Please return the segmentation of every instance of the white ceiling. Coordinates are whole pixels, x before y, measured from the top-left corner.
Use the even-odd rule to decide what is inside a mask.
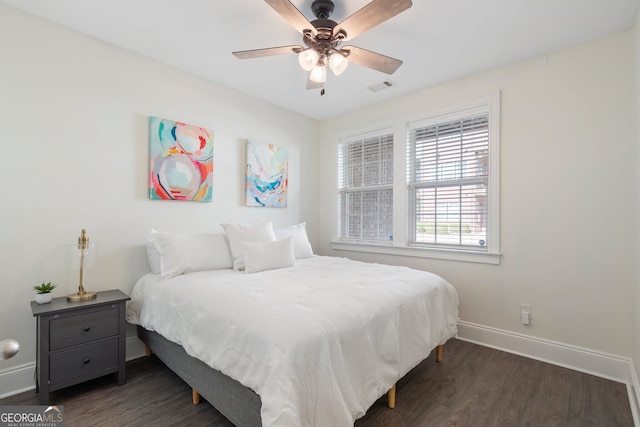
[[[328,74],[324,97],[316,90],[305,90],[307,75],[300,67],[294,54],[243,60],[233,57],[232,51],[301,44],[301,35],[265,2],[258,0],[0,0],[4,3],[121,47],[316,119],[325,119],[353,109],[519,60],[530,58],[590,40],[632,28],[634,24],[640,0],[414,0],[413,7],[346,43],[403,60],[404,64],[391,76],[353,64],[339,77]],[[369,0],[334,0],[336,7],[332,19],[339,22],[367,4]],[[291,0],[310,21],[314,19],[310,6],[313,0]],[[375,93],[367,88],[389,79],[398,85]]]

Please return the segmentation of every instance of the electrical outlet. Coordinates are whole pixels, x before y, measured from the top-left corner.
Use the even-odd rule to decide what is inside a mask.
[[[522,324],[527,326],[531,324],[532,318],[532,306],[530,305],[525,304],[521,304],[520,309],[520,315]]]

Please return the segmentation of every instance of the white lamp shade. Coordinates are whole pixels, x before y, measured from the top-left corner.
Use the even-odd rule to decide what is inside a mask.
[[[329,58],[329,65],[331,69],[335,75],[339,75],[345,71],[348,65],[348,60],[342,55],[338,53],[333,53]]]
[[[315,65],[311,70],[309,75],[309,79],[317,83],[324,83],[326,80],[326,68],[325,66],[321,66]]]
[[[306,71],[310,71],[317,63],[319,56],[315,50],[311,49],[306,49],[299,54],[298,58],[300,66]]]

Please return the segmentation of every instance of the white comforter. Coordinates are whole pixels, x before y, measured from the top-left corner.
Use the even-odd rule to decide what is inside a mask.
[[[442,278],[430,273],[402,267],[358,262],[341,258],[316,256],[310,259],[297,260],[295,267],[250,274],[229,270],[196,272],[164,280],[150,273],[140,279],[133,290],[127,314],[128,320],[154,331],[183,346],[188,353],[252,389],[262,398],[262,426],[306,426],[329,427],[350,426],[399,379],[429,355],[431,350],[456,335],[458,297],[454,288]]]

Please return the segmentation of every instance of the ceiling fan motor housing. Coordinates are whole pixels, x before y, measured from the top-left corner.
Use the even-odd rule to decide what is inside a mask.
[[[311,22],[317,33],[314,37],[310,32],[303,34],[303,40],[306,45],[316,50],[321,58],[325,59],[333,52],[338,51],[337,47],[346,35],[342,30],[338,34],[334,34],[334,28],[339,24],[328,18],[332,15],[335,6],[332,0],[314,0],[311,6],[313,14],[318,18]]]
[[[314,0],[311,6],[312,11],[314,15],[319,19],[328,19],[332,14],[335,8],[334,3],[330,0]]]

